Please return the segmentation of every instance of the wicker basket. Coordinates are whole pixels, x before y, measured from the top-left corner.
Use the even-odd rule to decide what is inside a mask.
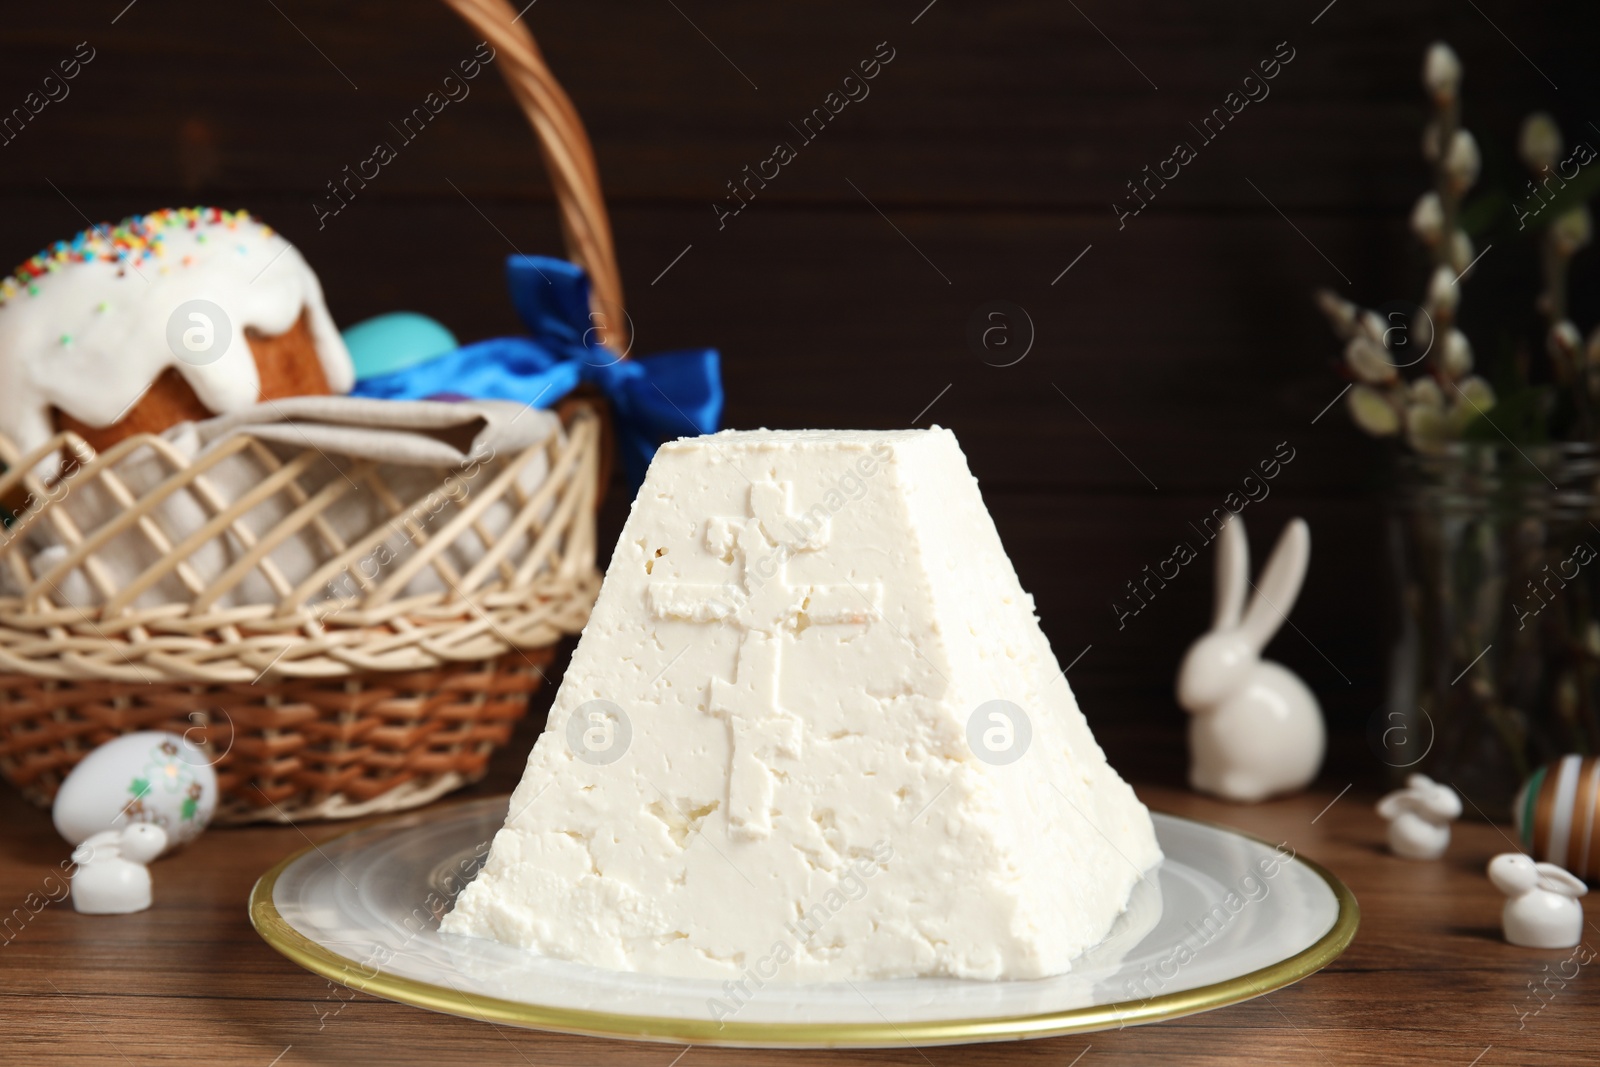
[[[492,457],[469,499],[440,528],[425,530],[406,517],[419,498],[402,496],[374,464],[355,464],[341,481],[316,483],[311,472],[328,458],[308,449],[296,457],[243,433],[193,463],[158,437],[132,437],[98,455],[70,431],[25,457],[0,436],[0,500],[28,493],[39,503],[0,535],[0,566],[25,592],[0,598],[0,771],[36,803],[48,804],[65,775],[89,750],[121,734],[143,729],[170,729],[206,746],[218,771],[222,822],[348,817],[417,806],[482,776],[493,748],[506,742],[562,636],[581,630],[598,590],[593,519],[604,481],[606,423],[601,405],[578,399],[561,407],[565,431],[514,456]],[[612,348],[625,352],[620,280],[590,144],[571,103],[550,73],[528,31],[505,0],[444,0],[495,48],[499,66],[535,131],[552,181],[570,257],[587,269]],[[341,493],[370,491],[387,515],[361,536],[340,536],[323,513]],[[175,545],[153,516],[161,502],[177,492],[202,501],[209,522]],[[291,536],[317,545],[319,567],[311,579],[291,583],[274,564],[271,551]],[[240,453],[269,475],[231,500],[207,475],[224,456]],[[399,524],[415,549],[394,574],[368,579],[359,565]],[[81,529],[61,502],[86,486],[119,504],[101,526]],[[132,539],[158,561],[131,583],[114,581],[103,556]],[[48,530],[67,553],[45,573],[33,573],[22,540],[36,526]],[[184,562],[208,539],[226,543],[236,563],[208,582]],[[71,569],[97,588],[98,607],[71,607],[50,579]],[[132,456],[148,462],[153,450],[163,478],[154,488],[135,495],[118,470]],[[331,574],[358,574],[359,591],[331,609],[314,597]],[[62,448],[78,458],[63,481],[46,486],[32,472],[40,460]],[[277,600],[222,607],[244,579],[270,582]],[[175,580],[188,594],[154,606],[136,595]],[[407,596],[407,581],[430,568],[443,592]],[[472,538],[482,559],[465,569],[452,565],[451,548]],[[271,498],[282,518],[267,529],[253,528],[249,514]],[[492,505],[514,518],[500,534],[482,529],[483,513]],[[536,462],[548,473],[532,490],[518,474]],[[514,529],[527,552],[513,560],[505,548]],[[456,472],[440,469],[439,485]]]

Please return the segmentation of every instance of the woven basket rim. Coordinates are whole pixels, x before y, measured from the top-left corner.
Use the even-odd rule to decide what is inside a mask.
[[[219,606],[218,599],[252,574],[274,575],[270,548],[287,536],[307,535],[319,518],[317,501],[330,505],[345,493],[341,482],[313,496],[292,477],[318,461],[333,462],[312,446],[285,461],[246,429],[216,452],[248,456],[277,471],[263,482],[302,503],[275,527],[255,532],[245,520],[262,495],[252,490],[229,502],[206,478],[213,452],[190,461],[166,442],[148,435],[128,439],[99,454],[70,431],[23,457],[0,434],[0,456],[10,467],[0,478],[0,497],[21,487],[40,503],[0,537],[0,564],[25,587],[21,595],[0,596],[0,671],[47,678],[158,682],[250,682],[270,671],[285,677],[329,677],[367,671],[401,671],[493,658],[509,650],[541,647],[581,628],[598,590],[594,537],[602,420],[585,404],[574,405],[564,433],[554,434],[512,456],[483,462],[485,486],[465,495],[458,512],[433,533],[415,529],[411,552],[393,574],[364,577],[370,554],[413,526],[418,501],[399,501],[372,463],[350,467],[343,482],[370,489],[391,513],[347,544],[325,525],[316,528],[331,554],[299,583],[278,576],[279,601]],[[210,504],[210,520],[203,529],[246,549],[219,580],[187,579],[189,599],[137,606],[130,594],[183,574],[184,558],[152,517],[154,506],[182,492]],[[55,582],[73,571],[93,577],[106,566],[98,554],[137,534],[156,552],[156,561],[117,589],[101,578],[101,602],[91,607],[69,607]],[[126,505],[100,527],[81,531],[65,508],[78,487],[88,484]],[[116,472],[119,460],[154,455],[171,471],[142,494],[133,494]],[[49,569],[33,573],[27,534],[46,528],[68,552]],[[40,460],[64,446],[80,459],[59,482],[48,484],[34,471]],[[451,545],[475,536],[486,549],[469,570],[459,574],[446,558]],[[359,594],[333,603],[315,598],[332,576],[355,577]],[[498,500],[514,513],[499,535],[486,534],[477,519]],[[408,581],[431,566],[444,586],[435,592],[401,595]],[[516,475],[542,456],[548,471],[535,490],[524,490]],[[532,542],[525,557],[511,561],[510,545]],[[443,466],[437,470],[441,486],[456,472]]]

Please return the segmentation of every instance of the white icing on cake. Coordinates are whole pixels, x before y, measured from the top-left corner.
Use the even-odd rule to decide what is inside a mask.
[[[161,211],[93,228],[41,252],[0,284],[0,428],[24,453],[45,443],[54,433],[49,408],[55,407],[94,427],[118,422],[168,367],[176,367],[208,409],[219,415],[239,411],[257,402],[261,385],[245,330],[271,336],[288,332],[304,311],[328,385],[336,393],[348,392],[355,377],[350,357],[324,303],[320,282],[294,246],[244,212],[194,208]],[[168,341],[169,320],[182,304],[201,299],[220,307],[229,321],[228,344],[219,358],[203,363],[180,359]]]
[[[885,432],[729,432],[667,444],[656,455],[616,548],[598,600],[481,874],[460,895],[441,928],[600,967],[743,982],[830,981],[927,975],[1013,980],[1057,974],[1106,936],[1140,878],[1161,859],[1148,811],[1106,761],[1039,626],[953,434],[939,430]],[[992,739],[994,701],[1019,709],[1029,741]]]

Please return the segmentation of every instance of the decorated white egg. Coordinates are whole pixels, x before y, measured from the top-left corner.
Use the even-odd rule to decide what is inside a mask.
[[[74,846],[96,833],[143,822],[158,825],[167,833],[168,853],[188,843],[203,831],[215,811],[218,792],[216,775],[206,751],[184,738],[167,732],[145,731],[117,737],[87,754],[67,776],[54,799],[52,814],[57,831]]]

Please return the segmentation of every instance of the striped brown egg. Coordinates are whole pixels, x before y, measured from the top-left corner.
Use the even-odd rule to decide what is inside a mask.
[[[1536,859],[1553,863],[1586,880],[1600,879],[1600,758],[1567,755],[1542,767],[1524,784],[1514,804],[1514,820],[1521,841]]]

